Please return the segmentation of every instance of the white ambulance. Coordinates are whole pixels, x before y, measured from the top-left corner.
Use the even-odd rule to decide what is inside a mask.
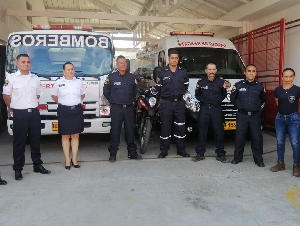
[[[157,43],[150,47],[151,51],[155,51],[157,53],[156,66],[165,67],[168,63],[168,51],[171,49],[176,49],[179,53],[179,65],[186,69],[190,79],[189,88],[190,93],[194,95],[197,81],[202,78],[206,77],[205,68],[208,63],[215,63],[218,69],[216,77],[221,77],[231,82],[232,86],[237,82],[244,78],[245,65],[235,47],[230,40],[222,38],[213,37],[214,34],[210,32],[171,32],[169,36],[164,37]],[[222,105],[224,116],[224,130],[236,130],[236,110],[230,100],[231,87],[227,90],[228,94],[226,100],[225,98]],[[197,114],[188,109],[187,110],[187,114],[186,127],[188,131],[195,131],[198,129],[197,122]]]
[[[16,57],[18,54],[25,53],[29,55],[31,59],[31,72],[39,76],[43,88],[43,92],[40,98],[38,107],[41,115],[41,131],[43,135],[57,134],[58,127],[57,118],[57,105],[52,99],[50,93],[55,82],[59,77],[63,76],[62,67],[65,62],[73,62],[75,69],[75,76],[81,79],[86,89],[86,95],[83,101],[84,115],[84,133],[110,133],[110,107],[108,102],[103,95],[103,87],[107,75],[113,70],[114,47],[110,37],[91,31],[91,27],[87,26],[81,26],[58,25],[42,26],[38,25],[33,27],[32,31],[15,32],[10,34],[8,38],[7,51],[7,61],[6,70],[7,76],[17,71],[16,62]],[[8,118],[8,131],[12,136],[13,120],[13,113]]]

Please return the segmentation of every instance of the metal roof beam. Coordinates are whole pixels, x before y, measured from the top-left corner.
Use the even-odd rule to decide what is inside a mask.
[[[234,21],[216,20],[204,19],[184,18],[168,17],[146,16],[138,16],[132,15],[101,13],[79,12],[68,12],[46,11],[35,11],[11,9],[6,9],[6,16],[17,16],[24,17],[28,16],[37,17],[45,17],[62,18],[85,19],[93,19],[123,21],[132,21],[155,22],[166,23],[189,24],[204,24],[224,26],[235,27],[243,27],[243,21]]]
[[[213,4],[203,0],[197,0],[200,2],[212,8],[225,14],[229,13],[228,12],[220,7],[217,6]]]

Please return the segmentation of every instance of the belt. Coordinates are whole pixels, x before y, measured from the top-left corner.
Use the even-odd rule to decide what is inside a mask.
[[[175,102],[179,101],[183,99],[182,97],[176,98],[168,98],[162,97],[163,100],[172,101],[170,102]]]
[[[123,104],[113,104],[111,105],[116,106],[122,108],[126,108],[134,106],[134,104],[127,104],[129,105]]]
[[[221,107],[221,105],[219,104],[206,103],[200,102],[200,105],[204,106],[208,106],[209,108],[212,107]]]
[[[71,106],[59,104],[61,107],[65,108],[74,109],[78,106],[82,104],[79,104]]]
[[[260,111],[261,110],[251,111],[240,110],[240,109],[237,111],[245,115],[254,115],[259,113]]]
[[[35,109],[38,109],[36,108],[30,108],[26,109],[11,109],[14,111],[18,111],[31,112]]]

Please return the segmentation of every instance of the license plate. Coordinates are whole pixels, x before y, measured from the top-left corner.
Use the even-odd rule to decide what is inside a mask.
[[[226,121],[224,124],[224,130],[235,130],[236,128],[236,121]]]
[[[52,130],[54,131],[58,131],[58,122],[52,122]]]

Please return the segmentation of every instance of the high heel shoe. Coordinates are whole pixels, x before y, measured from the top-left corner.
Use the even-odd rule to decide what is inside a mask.
[[[71,168],[71,166],[65,166],[65,169],[70,170]]]
[[[70,164],[74,166],[74,168],[80,168],[80,165],[79,164],[75,165],[74,164],[72,160],[72,158]]]

